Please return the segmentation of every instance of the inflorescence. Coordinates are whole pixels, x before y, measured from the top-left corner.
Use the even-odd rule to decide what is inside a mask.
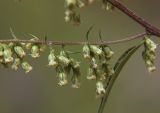
[[[64,18],[66,22],[72,22],[77,25],[79,25],[81,22],[80,15],[77,11],[77,9],[82,8],[85,6],[88,6],[86,5],[91,4],[95,1],[97,1],[95,0],[84,0],[86,1],[78,0],[65,0],[65,8],[66,8],[65,12],[65,16]],[[101,0],[102,4],[102,8],[108,11],[109,10],[113,10],[114,8],[114,6],[106,0]],[[98,1],[100,0],[97,0]]]
[[[27,43],[22,42],[18,42],[18,39],[14,39],[12,40],[17,40],[17,42],[4,43],[0,43],[0,62],[3,66],[8,68],[9,67],[14,70],[18,70],[20,67],[20,65],[25,72],[26,73],[30,72],[33,68],[24,58],[28,55],[35,59],[40,57],[40,53],[45,51],[47,46],[48,48],[49,46],[50,52],[48,56],[48,66],[50,67],[54,67],[56,71],[58,80],[58,84],[59,86],[63,86],[67,84],[68,82],[69,75],[72,75],[71,80],[73,89],[74,88],[79,88],[80,86],[80,78],[81,74],[80,67],[80,61],[75,60],[74,58],[70,57],[70,52],[65,50],[64,45],[62,45],[62,48],[58,55],[55,51],[56,51],[52,45],[53,44],[43,43],[45,44],[33,43],[39,40],[40,39],[32,35],[34,37],[31,39],[29,39],[33,42],[25,42]],[[107,45],[93,45],[88,43],[90,42],[86,42],[83,47],[82,49],[83,53],[83,57],[88,61],[89,65],[89,66],[86,78],[90,80],[96,80],[96,93],[98,97],[102,97],[105,93],[105,90],[104,83],[110,84],[109,83],[112,77],[115,73],[115,71],[110,64],[110,60],[114,54],[114,53],[111,48]],[[149,72],[152,72],[156,70],[155,66],[154,61],[156,57],[156,50],[157,44],[154,43],[149,37],[145,36],[143,40],[144,47],[144,51],[142,53],[143,58],[147,68]],[[26,52],[30,51],[30,53]]]

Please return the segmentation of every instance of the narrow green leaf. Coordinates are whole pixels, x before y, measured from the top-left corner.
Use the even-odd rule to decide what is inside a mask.
[[[105,89],[106,87],[106,92],[104,96],[101,101],[98,111],[98,113],[103,113],[104,108],[108,98],[109,94],[116,79],[120,73],[124,66],[131,57],[141,46],[142,44],[143,46],[143,41],[142,43],[136,46],[134,46],[125,51],[119,58],[116,63],[114,67],[115,72],[113,76],[112,74],[112,79],[111,77],[110,81],[108,85],[106,85]]]
[[[89,34],[93,28],[94,26],[93,24],[88,30],[86,34],[86,39],[88,42],[89,38]]]
[[[114,70],[116,70],[119,65],[127,54],[135,48],[137,46],[134,46],[130,48],[123,53],[118,59],[114,67]]]

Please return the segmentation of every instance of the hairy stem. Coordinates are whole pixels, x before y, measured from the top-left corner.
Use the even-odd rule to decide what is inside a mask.
[[[53,45],[83,45],[87,43],[83,41],[57,41],[41,40],[34,41],[28,40],[12,39],[8,39],[6,40],[0,40],[0,43],[8,43],[12,42],[14,43],[18,42],[22,43],[20,42],[27,43],[34,43],[38,44]],[[133,36],[118,40],[110,41],[106,41],[100,42],[102,41],[96,42],[89,42],[89,44],[96,45],[109,45],[113,44],[122,43],[137,39],[142,38],[146,35],[148,34],[145,32],[143,33],[141,33]]]
[[[148,22],[146,21],[142,18],[137,15],[126,6],[119,1],[121,0],[106,0],[109,2],[124,13],[130,17],[135,21],[137,22],[146,29],[146,31],[152,34],[153,35],[160,37],[160,29],[152,25]]]

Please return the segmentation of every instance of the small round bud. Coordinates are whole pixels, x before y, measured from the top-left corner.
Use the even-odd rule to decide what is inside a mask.
[[[26,43],[21,42],[20,45],[24,47],[25,47]]]
[[[65,51],[62,50],[60,53],[60,54],[58,57],[57,56],[58,60],[62,65],[67,66],[71,63],[71,59],[68,58]]]
[[[92,68],[97,69],[98,67],[98,65],[95,58],[93,57],[92,56],[91,63]]]
[[[65,0],[67,8],[68,7],[73,6],[77,6],[76,5],[77,0]]]
[[[103,84],[102,81],[97,81],[96,84],[96,94],[99,96],[103,96],[105,93],[105,89]]]
[[[23,61],[21,65],[22,67],[25,71],[25,73],[29,73],[33,68],[28,62],[24,61]]]
[[[106,58],[109,59],[114,55],[114,53],[111,49],[110,47],[105,47],[103,50],[104,53]]]
[[[88,45],[86,43],[83,47],[83,55],[85,59],[89,59],[90,57],[90,49]]]
[[[96,79],[96,74],[93,68],[89,68],[88,71],[87,79],[92,80]]]
[[[14,43],[12,42],[11,42],[8,44],[9,48],[13,48],[14,47]]]
[[[47,65],[52,66],[57,66],[58,65],[56,56],[55,56],[53,48],[50,52],[50,54],[48,56],[48,60],[49,64]]]
[[[19,67],[21,63],[21,59],[19,58],[15,58],[14,61],[14,63],[13,63],[11,68],[14,70],[18,70]]]
[[[146,51],[143,51],[142,55],[147,68],[149,72],[152,72],[156,70],[156,68],[153,60],[149,59],[151,58],[146,54]]]
[[[33,43],[27,43],[25,46],[25,48],[29,50],[30,48],[31,50],[32,44]]]
[[[74,66],[72,67],[73,73],[72,80],[71,78],[72,83],[72,87],[75,88],[79,88],[80,86],[80,77],[81,73],[80,70],[80,66],[79,62],[75,62]]]
[[[58,72],[58,77],[59,81],[58,85],[63,86],[67,84],[68,83],[67,76],[64,72],[60,72],[59,74]]]
[[[40,57],[40,49],[38,45],[33,45],[31,48],[31,55],[33,58],[37,58]]]
[[[13,62],[13,59],[12,54],[13,54],[11,50],[8,46],[9,45],[4,45],[3,58],[4,56],[4,62],[7,63]]]
[[[71,20],[70,16],[66,16],[64,17],[65,21],[66,22],[70,22]]]
[[[26,54],[22,47],[20,46],[15,46],[14,49],[15,53],[21,58],[23,58],[27,55]]]
[[[145,38],[145,44],[149,50],[155,52],[156,48],[157,48],[157,44],[153,42],[150,38],[146,37]]]
[[[104,54],[101,48],[98,47],[94,45],[91,45],[90,47],[92,52],[96,55],[99,56],[103,56]]]

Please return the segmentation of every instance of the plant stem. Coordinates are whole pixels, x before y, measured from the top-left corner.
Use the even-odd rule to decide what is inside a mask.
[[[117,8],[124,13],[130,17],[135,21],[137,22],[146,29],[146,31],[153,35],[160,37],[160,29],[152,25],[148,22],[146,21],[142,18],[137,15],[126,6],[119,1],[121,0],[107,0],[107,1]]]
[[[12,39],[8,39],[6,40],[0,40],[0,43],[11,43],[9,42],[18,43],[16,42],[23,43],[21,42],[26,43],[34,43],[38,44],[53,45],[83,45],[87,43],[83,41],[51,41],[45,40],[47,41],[41,40],[34,41],[28,40]],[[138,34],[133,36],[118,40],[110,41],[106,41],[100,42],[102,41],[96,42],[89,42],[89,44],[96,45],[109,45],[113,44],[122,43],[137,39],[142,38],[146,35],[148,34],[145,32],[142,33]]]

